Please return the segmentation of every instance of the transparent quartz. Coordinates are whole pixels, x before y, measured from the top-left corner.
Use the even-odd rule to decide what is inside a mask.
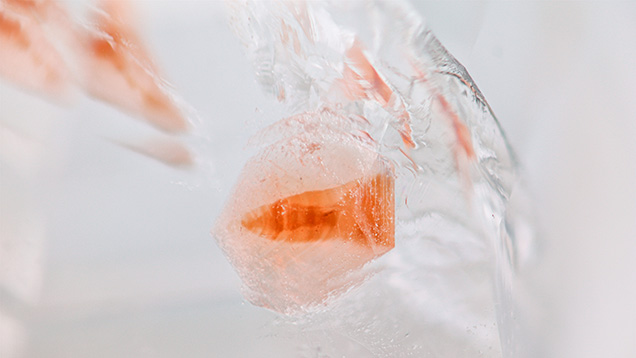
[[[256,153],[247,163],[212,233],[243,281],[245,297],[253,303],[285,314],[273,328],[274,332],[293,332],[291,342],[326,356],[431,357],[496,357],[514,353],[516,332],[512,280],[519,255],[515,232],[523,217],[516,203],[521,195],[515,160],[491,108],[465,69],[433,35],[417,12],[401,1],[262,2],[228,2],[229,22],[253,64],[256,81],[284,109],[250,141]],[[376,217],[378,230],[361,236],[365,245],[354,245],[354,228],[337,229],[337,215],[347,215],[347,185],[362,186],[376,176],[385,182],[364,205],[382,208],[388,187],[394,212],[382,211],[394,221],[394,228]],[[371,244],[381,236],[395,241],[381,250]],[[323,207],[339,207],[346,214],[335,214]],[[316,216],[321,214],[326,226],[317,224]],[[289,224],[291,217],[302,224]]]

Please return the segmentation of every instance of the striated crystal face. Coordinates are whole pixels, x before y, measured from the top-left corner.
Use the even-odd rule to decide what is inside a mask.
[[[285,312],[291,312],[324,302],[329,295],[342,291],[359,281],[349,276],[352,271],[393,248],[395,227],[394,174],[391,164],[385,160],[366,142],[338,129],[336,123],[348,120],[329,111],[301,114],[283,121],[268,131],[278,133],[286,126],[288,135],[295,127],[296,134],[267,146],[246,164],[232,197],[214,231],[219,242],[243,279],[248,289],[247,295],[254,303]]]
[[[338,239],[353,242],[373,249],[376,245],[387,247],[381,254],[394,246],[394,218],[393,179],[390,173],[382,173],[374,176],[361,178],[345,184],[329,189],[303,192],[260,207],[246,214],[241,223],[247,229],[257,234],[275,241],[296,242],[307,242]]]

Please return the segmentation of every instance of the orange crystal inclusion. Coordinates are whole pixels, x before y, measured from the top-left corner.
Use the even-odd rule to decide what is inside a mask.
[[[333,239],[345,240],[372,247],[377,254],[383,253],[394,247],[394,196],[393,192],[394,182],[392,175],[385,173],[372,177],[355,180],[339,186],[323,190],[308,191],[281,199],[248,212],[242,219],[242,224],[246,229],[271,240],[291,242],[310,242]],[[378,245],[385,248],[376,251]]]

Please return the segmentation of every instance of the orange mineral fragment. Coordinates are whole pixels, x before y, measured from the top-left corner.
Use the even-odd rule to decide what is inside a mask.
[[[390,249],[393,244],[392,240],[394,229],[394,206],[387,194],[393,192],[393,180],[391,176],[378,174],[374,177],[356,180],[334,188],[314,191],[309,191],[278,200],[271,204],[262,206],[246,214],[241,222],[243,226],[254,233],[270,239],[291,242],[307,242],[334,239],[346,240],[370,247],[377,245]]]
[[[47,15],[49,9],[43,8],[48,2],[2,1],[0,5],[0,63],[0,76],[29,89],[37,90],[53,97],[61,97],[69,88],[69,71],[61,56],[47,35],[47,31],[41,24],[42,18]]]
[[[398,129],[403,141],[407,148],[411,149],[415,145],[413,141],[410,120],[410,116],[404,104],[383,79],[364,53],[362,44],[357,38],[351,47],[347,50],[345,60],[343,72],[343,78],[338,82],[340,87],[343,91],[346,98],[352,101],[363,99],[372,99],[395,114],[399,120],[400,128]]]
[[[97,31],[88,35],[86,41],[86,73],[85,88],[89,94],[118,106],[132,113],[143,116],[150,124],[169,132],[178,132],[187,129],[187,122],[168,92],[148,53],[144,48],[134,29],[130,24],[134,23],[130,1],[102,0],[102,12],[97,13]]]
[[[324,112],[304,114],[282,122],[274,130],[288,129],[287,136],[266,147],[246,163],[231,198],[217,221],[213,234],[243,281],[246,297],[255,304],[282,312],[291,313],[306,310],[321,303],[356,284],[362,276],[360,268],[370,261],[392,249],[394,245],[394,175],[392,165],[380,156],[375,148],[333,125],[343,119],[331,113]]]

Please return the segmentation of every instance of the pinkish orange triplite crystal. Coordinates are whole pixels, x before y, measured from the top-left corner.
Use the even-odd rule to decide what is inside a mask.
[[[245,228],[270,239],[291,242],[306,242],[336,239],[349,240],[364,246],[377,245],[386,246],[388,251],[393,245],[394,217],[394,206],[383,193],[392,191],[394,181],[390,175],[379,174],[374,176],[361,178],[333,188],[322,190],[308,191],[278,200],[273,203],[262,206],[246,214],[240,222]]]
[[[323,125],[307,125],[288,137],[266,147],[246,164],[232,196],[213,230],[217,240],[243,280],[247,298],[255,304],[284,312],[294,312],[323,302],[331,295],[343,291],[355,284],[354,276],[357,270],[371,260],[389,251],[394,245],[394,175],[392,165],[381,157],[373,147],[348,134]],[[328,111],[301,115],[310,122],[330,121],[334,115]]]

